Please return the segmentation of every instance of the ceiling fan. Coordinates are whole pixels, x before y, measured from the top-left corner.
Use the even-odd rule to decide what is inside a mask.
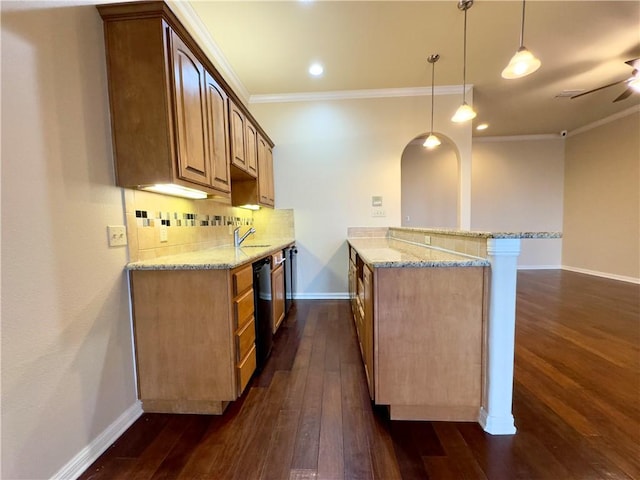
[[[612,102],[617,102],[626,99],[634,92],[640,92],[640,58],[636,58],[624,62],[633,68],[632,74],[629,78],[618,81],[569,97],[573,99],[607,88],[623,83],[627,83],[627,88],[616,98]]]

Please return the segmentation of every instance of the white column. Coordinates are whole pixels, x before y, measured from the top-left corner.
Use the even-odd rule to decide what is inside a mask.
[[[487,332],[487,349],[484,392],[479,421],[486,432],[497,435],[504,434],[512,434],[516,432],[512,410],[515,328],[517,268],[517,258],[520,252],[520,239],[487,239],[487,252],[491,267],[491,280]]]

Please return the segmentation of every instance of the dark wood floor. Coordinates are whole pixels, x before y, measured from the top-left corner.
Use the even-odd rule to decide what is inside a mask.
[[[474,423],[389,421],[384,409],[371,406],[347,301],[301,301],[277,336],[273,354],[265,370],[254,378],[244,395],[230,406],[223,416],[145,414],[79,478],[86,479],[355,479],[640,479],[640,286],[562,271],[529,271],[519,273],[517,313],[514,410],[518,432],[515,436],[490,436]]]

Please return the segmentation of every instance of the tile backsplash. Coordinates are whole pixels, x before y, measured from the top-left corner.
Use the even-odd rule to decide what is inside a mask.
[[[260,222],[259,232],[265,235],[267,230],[274,232],[284,229],[278,236],[293,236],[293,211],[264,209],[258,212],[232,206],[212,200],[192,200],[124,188],[126,221],[130,261],[144,260],[169,255],[199,250],[233,243],[233,229],[238,226],[248,228]],[[161,232],[166,229],[166,241],[161,241]]]

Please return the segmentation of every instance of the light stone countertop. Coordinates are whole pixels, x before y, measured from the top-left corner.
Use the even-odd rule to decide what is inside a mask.
[[[507,239],[543,239],[562,238],[562,232],[494,232],[474,231],[450,229],[427,228],[409,227],[389,227],[389,231],[395,230],[431,234],[441,234],[445,235],[469,237],[484,238]]]
[[[129,263],[126,267],[127,270],[198,270],[221,269],[230,269],[252,262],[281,250],[286,247],[295,243],[295,238],[273,238],[258,242],[245,242],[240,247],[236,248],[231,245],[217,247],[191,252],[173,255],[147,260]]]
[[[489,266],[489,261],[483,258],[470,256],[426,246],[422,246],[384,237],[377,237],[371,238],[359,237],[357,238],[348,238],[348,243],[354,248],[365,263],[374,268],[417,267],[456,267]]]

